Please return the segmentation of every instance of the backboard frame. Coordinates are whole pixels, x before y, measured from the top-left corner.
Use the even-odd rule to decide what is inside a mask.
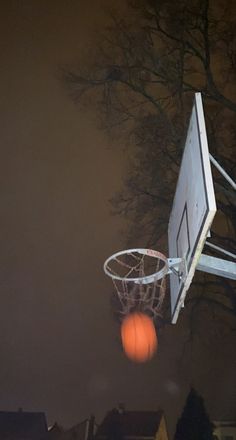
[[[170,276],[171,316],[172,323],[176,323],[180,311],[184,304],[186,294],[190,286],[209,231],[216,212],[216,205],[210,161],[204,115],[201,96],[201,93],[196,93],[192,111],[178,179],[171,213],[168,228],[168,234],[169,256],[172,258],[184,258],[186,263],[186,272],[185,276],[180,278],[173,271]]]

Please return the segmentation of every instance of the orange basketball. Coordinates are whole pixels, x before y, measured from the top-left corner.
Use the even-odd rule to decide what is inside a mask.
[[[128,358],[136,362],[144,362],[151,359],[157,348],[157,338],[155,328],[152,319],[144,313],[135,312],[130,314],[126,316],[122,323],[121,330],[121,337],[124,350]]]

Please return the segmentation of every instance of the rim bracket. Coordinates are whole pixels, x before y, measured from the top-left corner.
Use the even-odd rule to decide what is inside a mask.
[[[186,268],[186,262],[185,258],[168,258],[167,260],[169,269],[167,273],[169,274],[173,273],[179,277],[179,281],[180,279],[181,281],[186,274],[187,273]]]

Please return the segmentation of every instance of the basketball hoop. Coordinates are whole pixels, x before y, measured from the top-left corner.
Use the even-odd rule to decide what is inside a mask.
[[[126,315],[133,311],[139,311],[147,314],[152,317],[161,316],[161,309],[165,295],[166,289],[166,276],[169,272],[169,267],[167,258],[161,253],[157,251],[149,249],[131,249],[122,251],[116,253],[107,259],[104,264],[104,271],[112,280],[122,307],[122,314]]]
[[[216,213],[216,202],[210,160],[232,187],[236,189],[236,183],[220,165],[209,153],[205,121],[201,93],[196,93],[190,120],[172,209],[168,226],[168,245],[170,258],[166,258],[163,254],[157,251],[148,249],[131,249],[116,253],[106,260],[104,264],[104,271],[112,280],[117,292],[122,308],[122,313],[126,315],[134,311],[143,312],[153,317],[160,315],[166,289],[166,274],[170,275],[171,322],[176,323],[180,311],[184,304],[185,297],[193,279],[196,269],[201,271],[229,279],[236,280],[236,262],[209,256],[202,253],[205,244],[235,260],[235,255],[206,240],[209,235],[212,222]]]

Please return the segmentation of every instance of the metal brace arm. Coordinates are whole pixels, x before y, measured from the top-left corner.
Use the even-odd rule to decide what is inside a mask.
[[[200,257],[198,264],[196,268],[198,270],[209,273],[226,278],[234,280],[236,280],[236,263],[215,257],[202,254]]]
[[[236,189],[236,184],[233,180],[223,168],[210,153],[209,156],[210,160],[213,164],[223,176],[233,188],[235,191]]]

